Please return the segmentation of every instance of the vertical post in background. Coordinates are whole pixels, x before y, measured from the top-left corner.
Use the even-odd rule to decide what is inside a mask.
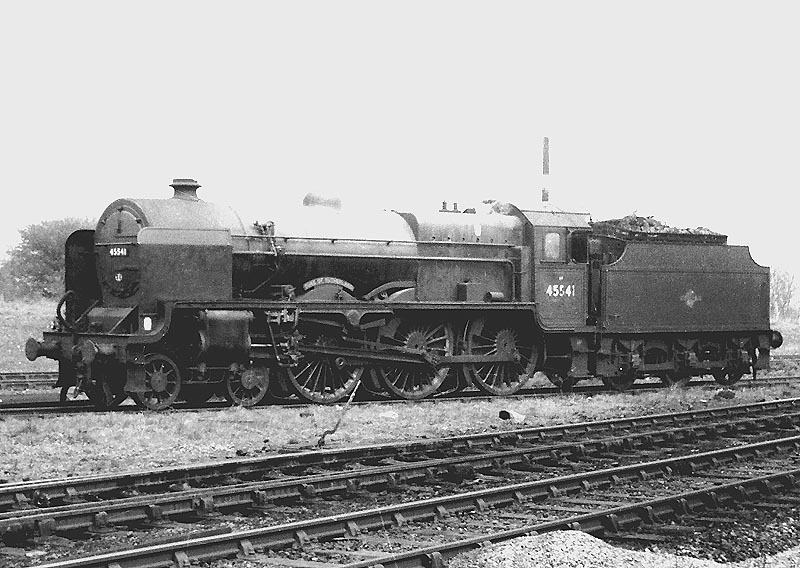
[[[543,175],[549,175],[549,138],[544,136],[543,145]]]
[[[549,175],[549,138],[544,136],[543,145],[543,169],[542,167],[543,176]],[[543,187],[542,192],[542,202],[544,203],[549,201],[549,194],[547,189]]]

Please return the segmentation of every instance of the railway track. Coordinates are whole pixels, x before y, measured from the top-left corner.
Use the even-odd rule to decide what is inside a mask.
[[[52,372],[4,372],[0,373],[0,390],[15,390],[38,389],[51,389],[59,376],[57,370]]]
[[[558,528],[573,528],[621,536],[646,524],[650,531],[678,515],[726,505],[731,500],[790,490],[798,474],[800,398],[692,412],[486,434],[431,441],[253,458],[198,467],[44,482],[30,482],[0,487],[0,532],[9,544],[31,537],[109,531],[116,525],[161,525],[168,520],[215,522],[231,520],[226,513],[246,511],[252,515],[235,524],[260,526],[198,538],[182,537],[180,541],[54,563],[47,566],[188,566],[190,562],[240,554],[277,565],[318,566],[318,560],[351,566],[434,566],[440,560],[484,542]]]
[[[63,403],[56,400],[0,402],[0,415],[53,414],[65,414],[91,412],[142,412],[131,400],[111,409],[97,409],[84,397],[76,399],[69,399]],[[765,387],[796,384],[800,380],[800,376],[762,377],[754,379],[746,379],[736,383],[735,388],[761,388]],[[424,404],[429,402],[446,400],[461,401],[495,400],[499,397],[491,396],[476,390],[445,394],[415,402]],[[221,410],[230,407],[230,403],[221,398],[212,400],[201,405],[182,402],[177,403],[172,407],[172,411],[195,411],[199,409]],[[534,396],[559,396],[563,394],[560,390],[552,386],[540,386],[521,390],[513,395],[502,397],[506,399],[524,398]],[[571,389],[570,394],[587,395],[615,392],[598,381],[580,384]],[[648,379],[637,383],[625,392],[641,392],[658,390],[669,388],[656,379]],[[696,378],[682,388],[696,388],[717,389],[724,388],[712,379]],[[405,400],[366,397],[362,399],[357,398],[353,404],[408,404]],[[289,407],[297,407],[310,406],[307,402],[296,399],[288,399],[274,402],[270,406]]]

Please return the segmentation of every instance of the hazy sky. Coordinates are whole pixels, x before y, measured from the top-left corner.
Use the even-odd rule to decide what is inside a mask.
[[[235,203],[246,221],[270,218],[270,210],[245,206],[252,195],[281,204],[298,202],[310,191],[343,196],[346,202],[398,209],[438,208],[442,200],[466,205],[489,197],[533,205],[547,185],[553,205],[590,212],[597,221],[637,211],[678,227],[704,226],[729,235],[729,242],[749,245],[756,261],[800,273],[800,255],[795,253],[800,144],[800,83],[797,69],[800,46],[794,2],[471,2],[467,1],[339,2],[27,2],[10,0],[0,9],[0,48],[3,54],[0,118],[0,172],[5,196],[0,227],[0,250],[15,244],[19,227],[68,216],[96,218],[108,202],[120,196],[170,197],[172,177],[193,177],[201,183],[200,196],[210,201]],[[551,176],[541,178],[541,137],[551,138]]]

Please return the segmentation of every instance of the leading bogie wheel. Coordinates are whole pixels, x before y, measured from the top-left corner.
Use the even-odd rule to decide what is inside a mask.
[[[177,399],[180,393],[182,382],[181,372],[177,364],[168,356],[160,353],[151,353],[145,356],[144,368],[146,391],[133,394],[133,398],[138,405],[150,410],[162,410],[170,407]]]
[[[536,362],[537,353],[529,341],[524,340],[518,329],[498,321],[487,322],[486,318],[480,318],[470,322],[465,329],[464,354],[490,357],[495,356],[514,359],[510,361],[493,361],[469,364],[464,367],[464,372],[474,385],[484,392],[494,395],[509,395],[518,392],[529,378],[528,369],[532,370]]]
[[[255,367],[240,371],[229,371],[226,376],[225,385],[226,386],[224,395],[227,400],[233,404],[238,406],[249,407],[259,404],[265,397],[269,389],[269,370],[264,367]]]
[[[379,330],[379,342],[388,346],[396,347],[406,353],[420,353],[430,357],[454,355],[455,335],[451,323],[423,319],[413,320],[403,320],[396,317]],[[450,370],[449,366],[435,367],[425,361],[417,363],[397,363],[378,367],[375,372],[382,387],[394,398],[409,400],[421,400],[436,393],[447,377]]]

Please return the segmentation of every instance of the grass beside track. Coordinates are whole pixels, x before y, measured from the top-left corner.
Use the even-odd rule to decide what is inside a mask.
[[[182,465],[241,456],[314,448],[325,430],[333,428],[343,413],[343,408],[315,406],[295,409],[261,407],[254,409],[230,408],[223,411],[119,413],[80,415],[0,418],[0,480],[6,482]],[[666,389],[656,392],[595,395],[591,397],[576,395],[518,400],[496,400],[469,402],[448,401],[399,404],[389,406],[369,405],[348,408],[336,433],[325,436],[325,448],[439,437],[517,428],[522,425],[499,419],[499,410],[511,410],[525,416],[525,426],[539,426],[691,410],[800,396],[800,386],[790,386],[736,389],[733,399],[714,397],[717,391],[702,389]]]
[[[43,357],[32,363],[26,359],[24,349],[26,340],[31,337],[41,340],[43,331],[48,330],[55,317],[55,308],[58,300],[41,300],[32,301],[0,301],[0,372],[34,372],[57,371],[57,362]]]

